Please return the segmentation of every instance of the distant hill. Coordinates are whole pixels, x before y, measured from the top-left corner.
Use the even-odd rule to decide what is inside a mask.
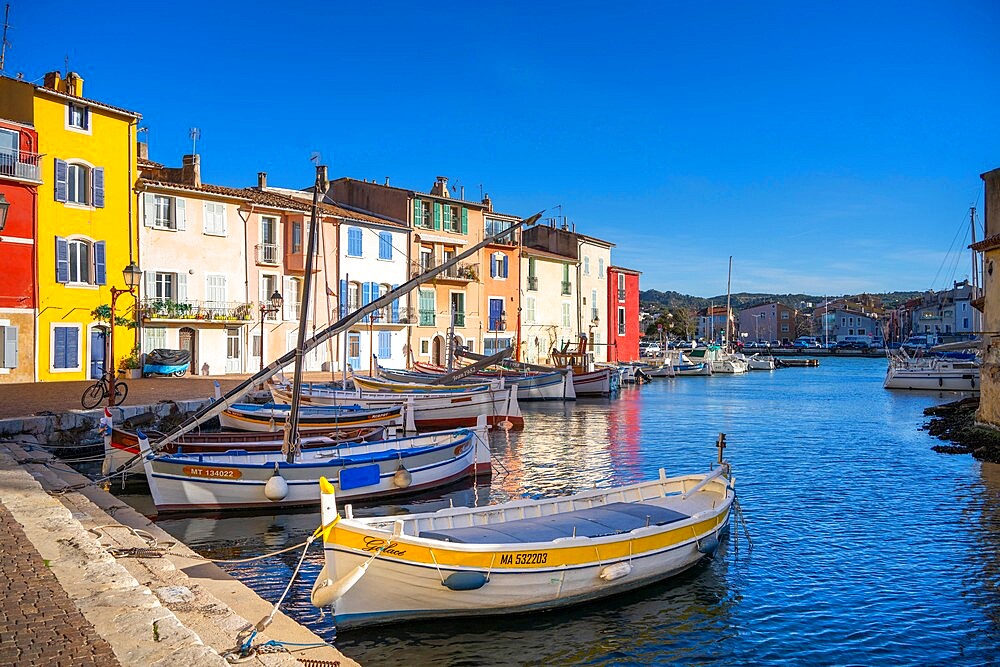
[[[713,305],[724,305],[726,300],[726,295],[710,297],[697,297],[673,291],[662,291],[651,289],[640,292],[640,305],[646,307],[701,309]],[[770,301],[776,301],[800,310],[803,303],[811,303],[815,306],[821,304],[825,298],[835,299],[845,295],[826,295],[748,293],[743,292],[730,295],[732,307],[736,310]],[[881,299],[885,307],[892,308],[907,300],[920,296],[923,292],[892,292],[872,295]]]

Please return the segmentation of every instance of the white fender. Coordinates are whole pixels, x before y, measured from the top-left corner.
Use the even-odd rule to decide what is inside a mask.
[[[393,477],[393,484],[398,488],[404,489],[409,487],[412,483],[412,474],[406,469],[401,462]]]
[[[336,581],[331,581],[327,576],[327,570],[325,564],[318,577],[311,593],[311,603],[317,607],[323,607],[331,605],[349,591],[364,575],[372,561],[367,559],[362,565],[355,566],[347,574]]]
[[[632,569],[631,564],[625,561],[612,564],[605,567],[600,571],[599,576],[603,581],[612,581],[626,576],[631,573]]]
[[[273,501],[280,501],[287,497],[289,490],[288,482],[280,475],[278,464],[275,463],[274,473],[264,486],[264,494],[267,499]]]

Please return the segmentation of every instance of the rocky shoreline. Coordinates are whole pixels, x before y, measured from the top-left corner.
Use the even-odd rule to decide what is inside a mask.
[[[932,449],[938,453],[959,454],[971,454],[977,460],[994,463],[1000,463],[1000,430],[976,423],[975,415],[979,405],[979,398],[966,398],[961,400],[925,409],[924,414],[933,418],[924,427],[930,434],[953,444],[935,445]]]

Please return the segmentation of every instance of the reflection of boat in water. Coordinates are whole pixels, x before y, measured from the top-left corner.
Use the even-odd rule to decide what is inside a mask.
[[[710,473],[667,478],[662,469],[658,480],[542,500],[520,500],[479,508],[456,508],[402,517],[357,518],[349,506],[343,519],[338,515],[334,486],[321,480],[326,564],[313,589],[312,600],[317,607],[333,604],[335,623],[342,628],[421,618],[515,613],[560,607],[630,590],[681,573],[714,552],[723,533],[728,530],[730,507],[736,495],[725,463]]]

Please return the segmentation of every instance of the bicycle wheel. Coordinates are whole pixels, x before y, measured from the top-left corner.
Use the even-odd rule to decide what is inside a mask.
[[[115,393],[114,396],[113,405],[121,405],[124,401],[128,392],[128,386],[125,382],[119,381],[115,383],[114,388]]]
[[[89,386],[84,392],[81,402],[84,409],[92,409],[98,406],[106,395],[103,381],[99,381]]]

